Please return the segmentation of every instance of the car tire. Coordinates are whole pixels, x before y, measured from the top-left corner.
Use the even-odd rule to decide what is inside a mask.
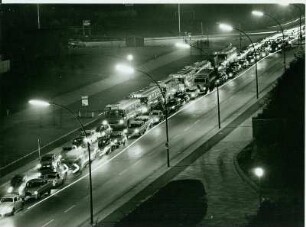
[[[48,195],[51,195],[51,190],[52,189],[48,190]]]
[[[13,208],[12,213],[11,211],[10,216],[13,216],[15,213],[15,208]]]

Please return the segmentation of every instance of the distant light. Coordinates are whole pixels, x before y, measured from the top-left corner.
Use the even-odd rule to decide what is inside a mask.
[[[190,45],[189,45],[185,43],[175,43],[175,46],[179,48],[186,49],[190,48]]]
[[[107,125],[108,124],[107,120],[103,120],[102,123],[103,125]]]
[[[133,55],[132,54],[128,54],[127,56],[127,60],[132,61],[133,59]]]
[[[50,103],[42,100],[30,100],[28,103],[32,105],[44,107],[52,105]]]
[[[261,11],[254,10],[253,12],[252,10],[252,14],[255,16],[262,16],[265,14]]]
[[[117,64],[115,68],[116,68],[117,71],[122,72],[128,74],[133,74],[134,72],[134,68],[130,66],[122,64]]]
[[[284,6],[288,6],[289,4],[289,2],[283,1],[282,0],[279,4],[279,5]]]
[[[219,27],[220,29],[226,31],[232,31],[233,29],[233,27],[227,24],[221,23],[220,22]]]
[[[264,170],[260,167],[258,167],[254,169],[254,173],[257,177],[261,178],[264,174]]]

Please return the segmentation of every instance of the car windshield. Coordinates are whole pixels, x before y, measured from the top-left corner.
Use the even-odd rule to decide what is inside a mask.
[[[185,91],[189,92],[193,92],[197,89],[193,88],[189,88]]]
[[[52,156],[43,156],[41,159],[41,161],[52,161]]]
[[[29,188],[32,188],[39,187],[45,183],[41,181],[35,181],[33,182],[28,182],[26,186]]]
[[[1,201],[2,203],[7,202],[13,202],[13,198],[5,197],[7,198],[2,198]]]
[[[132,123],[130,126],[130,128],[136,128],[141,126],[141,123]]]

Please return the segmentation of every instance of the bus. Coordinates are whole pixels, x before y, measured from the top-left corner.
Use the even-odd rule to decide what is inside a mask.
[[[162,95],[160,89],[155,85],[153,85],[146,88],[133,93],[129,96],[130,98],[139,99],[143,105],[147,106],[148,110],[150,110],[162,102]]]
[[[130,120],[131,119],[144,112],[144,105],[141,103],[140,99],[124,99],[115,104],[110,104],[106,106],[104,110],[105,114],[105,119],[109,125],[113,128],[115,127],[116,128],[120,127],[125,128],[127,127]]]

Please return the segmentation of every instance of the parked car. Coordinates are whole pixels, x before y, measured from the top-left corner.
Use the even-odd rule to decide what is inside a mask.
[[[29,198],[39,199],[45,194],[51,194],[51,190],[53,187],[52,183],[44,179],[38,178],[34,179],[29,180],[26,184],[25,191],[25,199],[31,199]]]
[[[167,105],[168,111],[169,113],[176,112],[182,105],[182,103],[180,99],[176,98],[168,100]]]
[[[142,115],[138,116],[133,120],[138,121],[145,121],[143,122],[147,123],[147,127],[149,128],[152,127],[153,123],[153,120],[151,116],[147,115]]]
[[[9,215],[14,215],[15,212],[22,209],[23,207],[23,203],[22,199],[19,195],[15,194],[8,194],[4,196],[3,196],[0,201],[0,217],[6,216]]]
[[[84,137],[86,141],[90,143],[94,143],[97,142],[98,136],[98,132],[97,134],[95,130],[85,130],[86,136],[82,130],[81,135],[83,137]]]

